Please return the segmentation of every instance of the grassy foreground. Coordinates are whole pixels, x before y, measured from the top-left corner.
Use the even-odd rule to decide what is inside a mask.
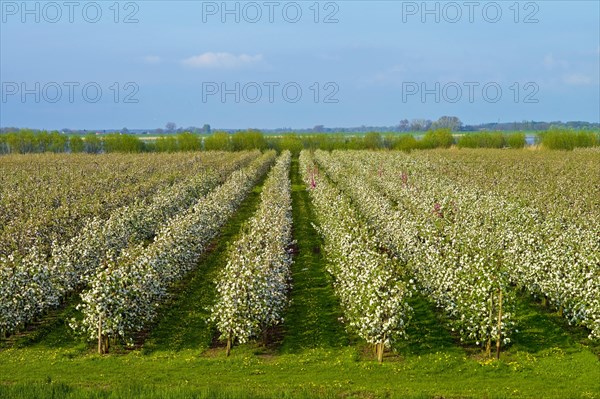
[[[7,350],[0,356],[2,381],[0,393],[1,398],[48,397],[182,398],[193,397],[229,397],[234,398],[257,397],[323,397],[390,398],[464,397],[597,398],[600,394],[600,377],[597,357],[583,348],[575,346],[566,349],[555,347],[535,353],[514,352],[508,360],[494,361],[477,360],[451,351],[434,352],[419,356],[411,355],[388,359],[381,365],[362,357],[362,351],[354,347],[339,349],[312,349],[299,354],[265,356],[260,348],[246,346],[233,352],[227,359],[222,352],[193,350],[169,351],[157,351],[150,354],[134,353],[101,357],[91,354],[73,356],[69,350],[33,349]]]
[[[332,291],[318,237],[311,225],[313,218],[310,202],[298,176],[297,159],[293,159],[292,169],[296,254],[293,272],[294,286],[285,325],[276,332],[279,338],[266,348],[258,344],[235,346],[230,357],[225,357],[224,348],[214,341],[215,330],[206,323],[207,307],[214,299],[213,277],[225,261],[225,248],[236,236],[243,222],[251,216],[258,203],[260,185],[255,189],[215,242],[213,251],[200,260],[198,269],[176,289],[172,302],[168,304],[156,326],[140,337],[140,346],[133,350],[121,350],[103,357],[94,353],[94,346],[83,343],[71,334],[63,321],[75,312],[73,303],[35,332],[0,349],[0,398],[391,398],[600,398],[600,348],[589,343],[583,330],[567,326],[564,320],[524,296],[520,298],[518,314],[521,328],[500,361],[484,359],[478,349],[461,346],[444,325],[444,319],[426,298],[415,296],[412,301],[415,312],[409,332],[410,340],[397,343],[382,365],[376,362],[369,347],[347,334],[337,320],[340,311]]]

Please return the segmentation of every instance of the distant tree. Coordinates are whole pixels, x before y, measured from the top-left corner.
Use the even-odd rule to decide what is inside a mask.
[[[211,128],[210,124],[204,124],[202,130],[202,132],[206,134],[210,134],[211,132]]]
[[[129,134],[129,129],[125,127],[121,129],[121,134]]]
[[[226,132],[217,132],[219,131],[213,133],[209,136],[205,138],[204,143],[204,149],[208,151],[212,150],[216,150],[227,151],[232,149],[230,139],[230,135]]]
[[[174,152],[178,151],[178,143],[176,138],[172,136],[161,136],[156,139],[155,144],[155,152]]]
[[[280,146],[279,146],[278,150],[282,151],[283,150],[289,150],[294,156],[300,153],[304,147],[302,140],[298,136],[294,134],[284,134],[282,138],[281,138],[279,142]]]
[[[421,147],[425,149],[434,148],[448,148],[454,143],[454,139],[451,133],[450,129],[441,129],[431,130],[426,133],[423,138],[419,143]]]
[[[31,150],[28,152],[37,152],[41,153],[49,151],[54,151],[51,149],[52,145],[53,139],[52,135],[45,131],[39,132],[32,132],[31,136]]]
[[[437,121],[432,124],[431,129],[449,129],[453,131],[459,130],[462,126],[462,123],[458,117],[454,116],[441,116]]]
[[[10,149],[7,143],[7,134],[0,134],[0,154],[6,154],[10,153]]]
[[[165,128],[167,133],[171,133],[175,131],[177,127],[177,125],[173,122],[168,122],[165,126]]]
[[[430,120],[426,119],[413,119],[411,122],[410,127],[410,131],[424,131],[428,130],[431,126],[432,122]]]
[[[102,143],[100,139],[94,134],[89,134],[85,136],[84,147],[84,151],[87,153],[100,153],[102,149]]]
[[[196,151],[201,149],[201,142],[200,137],[189,132],[185,132],[177,135],[177,145],[179,151]]]
[[[267,142],[262,134],[259,130],[249,129],[249,130],[237,132],[231,137],[232,146],[234,151],[257,149],[267,149]]]
[[[419,144],[415,137],[411,135],[401,135],[394,141],[393,145],[393,149],[408,152],[418,148]]]
[[[408,131],[410,127],[410,123],[408,119],[405,119],[401,120],[398,127],[399,129],[399,131],[403,132]]]
[[[56,131],[49,134],[49,143],[47,147],[46,146],[46,151],[49,151],[57,153],[61,153],[67,151],[67,145],[69,140],[67,136],[60,133]]]
[[[509,134],[506,138],[507,145],[511,148],[522,148],[525,146],[526,142],[526,138],[524,133],[512,133],[514,134]]]
[[[69,140],[69,146],[72,153],[80,153],[84,151],[85,149],[85,144],[83,140],[80,136],[71,136]]]
[[[382,145],[382,138],[380,133],[376,132],[370,132],[365,135],[363,140],[364,142],[364,148],[369,149],[377,149],[381,147]]]
[[[137,137],[129,135],[110,134],[104,137],[103,141],[104,145],[104,150],[107,152],[116,152],[133,153],[142,152],[144,148],[144,143]]]

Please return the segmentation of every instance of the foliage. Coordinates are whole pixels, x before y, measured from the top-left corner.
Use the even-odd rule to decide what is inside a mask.
[[[281,152],[286,150],[290,151],[293,156],[298,156],[300,152],[304,147],[303,139],[297,135],[293,134],[285,134],[284,136],[278,137],[268,139],[268,143],[269,147]]]
[[[161,136],[157,138],[154,144],[154,151],[159,152],[174,152],[197,151],[201,150],[201,141],[200,136],[187,132],[186,132],[175,135]]]
[[[60,304],[64,297],[86,283],[88,279],[102,263],[117,255],[130,244],[151,240],[162,225],[170,218],[188,207],[200,196],[205,194],[224,180],[232,172],[258,154],[229,155],[230,162],[225,162],[220,154],[214,154],[212,161],[220,165],[216,170],[209,169],[211,161],[210,155],[204,163],[184,160],[189,166],[180,169],[196,172],[181,181],[160,190],[148,202],[143,198],[131,204],[115,208],[107,219],[100,213],[93,215],[85,224],[68,216],[63,223],[76,225],[72,237],[63,231],[63,236],[53,240],[50,246],[43,242],[32,245],[25,251],[10,253],[6,256],[0,256],[0,273],[2,284],[0,288],[0,332],[12,332],[49,309]],[[131,200],[143,192],[133,187],[133,191],[124,191],[130,196],[125,198]],[[153,187],[163,175],[156,173],[146,183]],[[76,209],[67,208],[70,215]],[[110,176],[114,181],[117,176]]]
[[[143,151],[144,147],[144,143],[137,137],[131,135],[125,134],[110,134],[103,137],[103,147],[105,152],[109,153],[113,152],[134,153],[138,153]]]
[[[483,345],[490,350],[491,340],[508,344],[512,328],[511,297],[508,278],[496,260],[498,253],[494,248],[488,230],[472,224],[479,223],[480,218],[458,218],[463,199],[453,199],[450,192],[445,193],[421,173],[419,179],[408,177],[414,175],[410,169],[421,165],[398,164],[396,159],[406,159],[404,155],[387,155],[377,156],[374,152],[346,153],[336,152],[332,155],[317,151],[316,158],[319,164],[334,181],[351,196],[372,227],[381,246],[386,248],[411,267],[411,274],[419,283],[424,293],[432,297],[450,316],[450,326],[459,333],[462,340]],[[399,206],[397,210],[379,192],[385,188],[387,196],[392,196]],[[402,171],[399,177],[394,179],[391,174],[398,170]],[[481,231],[487,232],[482,237]]]
[[[391,140],[391,148],[398,150],[409,152],[412,150],[419,148],[419,144],[415,137],[411,135],[403,135]]]
[[[123,133],[74,135],[69,138],[64,133],[54,132],[41,132],[25,129],[0,134],[0,154],[17,153],[58,152],[85,152],[90,153],[113,152],[167,152],[212,150],[229,151],[274,149],[279,152],[287,149],[295,156],[303,149],[320,149],[329,151],[347,149],[357,150],[364,149],[395,149],[405,151],[421,149],[448,148],[455,143],[461,148],[522,148],[526,146],[525,134],[521,132],[483,131],[479,132],[461,131],[455,141],[452,134],[460,124],[452,117],[443,117],[435,123],[419,124],[412,133],[407,131],[391,133],[373,131],[365,133],[346,134],[342,133],[314,133],[269,135],[253,129],[231,133],[220,131],[207,135],[198,133],[210,133],[209,129],[195,129],[177,134],[164,135],[164,131],[157,132],[158,137],[147,137]],[[555,128],[538,134],[537,139],[547,149],[567,149],[600,146],[600,137],[597,131],[571,130],[562,130]],[[413,135],[421,131],[426,131],[424,135]]]
[[[308,201],[294,201],[294,220],[305,219],[293,229],[298,242],[293,275],[303,274],[304,286],[295,279],[291,298],[312,298],[294,304],[308,309],[293,324],[288,311],[282,334],[287,350],[276,345],[265,348],[252,343],[240,345],[228,359],[211,345],[212,331],[206,320],[216,272],[225,266],[226,242],[234,239],[242,221],[253,213],[254,204],[241,212],[227,234],[211,241],[211,267],[202,264],[193,274],[195,290],[178,291],[189,282],[186,275],[169,294],[189,305],[168,317],[155,318],[162,340],[147,350],[118,351],[116,355],[99,357],[72,336],[65,322],[73,316],[78,297],[72,297],[66,309],[52,312],[17,336],[0,341],[0,397],[5,398],[40,397],[94,398],[283,397],[326,397],[413,398],[448,397],[597,398],[600,391],[599,341],[593,333],[598,299],[598,229],[600,217],[600,175],[596,172],[600,154],[596,148],[565,151],[475,150],[414,151],[410,155],[392,151],[318,153],[311,159],[321,166],[301,169],[313,191],[305,191],[294,172],[294,190],[314,199],[325,183],[338,195],[319,208],[315,219]],[[57,204],[63,191],[78,199],[63,209],[75,212],[88,195],[92,203],[97,199],[86,191],[86,178],[104,189],[107,181],[120,182],[107,190],[158,178],[153,188],[139,195],[147,206],[164,188],[181,186],[223,163],[233,162],[224,154],[199,154],[107,155],[9,155],[0,159],[0,226],[4,226],[45,204]],[[362,340],[325,340],[339,328],[333,325],[339,314],[331,309],[330,281],[316,273],[332,261],[328,245],[320,252],[320,235],[304,227],[312,221],[318,225],[324,209],[333,215],[330,224],[354,215],[356,223],[347,229],[356,239],[355,230],[365,231],[370,241],[352,240],[349,248],[359,248],[368,241],[374,253],[391,259],[393,277],[407,283],[414,277],[420,293],[406,300],[415,310],[405,332],[409,339],[395,341],[389,363],[374,366]],[[487,287],[482,270],[493,276],[500,271],[509,278],[508,309],[519,329],[508,331],[510,340],[499,361],[483,358],[477,349],[456,342],[462,334],[447,327],[461,327],[457,314],[466,300],[471,301],[478,295],[455,295],[466,290],[448,285],[472,281],[472,292]],[[105,208],[97,208],[106,220],[117,209],[111,196],[103,197]],[[45,287],[32,285],[22,291],[27,295]],[[61,223],[57,233],[70,234],[69,225]],[[171,311],[174,303],[161,301],[160,308]],[[461,301],[454,306],[445,300],[453,295]],[[45,279],[44,269],[30,279]],[[546,296],[549,308],[535,301]],[[308,342],[319,342],[318,349],[309,349]],[[412,252],[421,245],[430,252]],[[9,280],[0,276],[0,290]],[[145,249],[155,242],[146,236]],[[313,323],[332,320],[316,329]],[[346,257],[339,264],[349,263],[354,258]],[[169,268],[156,274],[171,275]],[[82,225],[72,219],[80,233]],[[136,280],[128,275],[122,282]],[[461,328],[473,324],[467,319]]]
[[[230,141],[229,134],[225,132],[219,132],[217,131],[212,134],[204,139],[204,149],[208,151],[213,150],[229,151],[233,149],[232,145]]]
[[[283,313],[287,304],[287,294],[290,284],[290,266],[292,261],[290,252],[292,223],[291,208],[291,190],[289,178],[290,152],[286,151],[282,154],[269,174],[263,187],[260,206],[256,213],[244,226],[240,237],[230,246],[227,263],[220,274],[217,284],[218,300],[212,307],[212,319],[221,333],[220,338],[227,341],[228,350],[236,339],[242,344],[252,337],[257,337],[268,328],[283,322]]]
[[[419,144],[420,147],[424,149],[439,148],[448,148],[454,143],[454,139],[451,132],[450,128],[439,128],[441,129],[431,130],[427,131]]]
[[[155,318],[157,308],[168,295],[168,288],[195,267],[199,257],[206,249],[207,245],[216,235],[259,178],[264,174],[274,159],[274,152],[267,152],[244,169],[235,172],[220,186],[198,200],[190,209],[171,218],[163,225],[150,245],[137,244],[123,250],[119,256],[111,255],[90,279],[89,288],[81,294],[82,302],[78,307],[83,314],[83,321],[72,320],[72,327],[81,332],[91,339],[97,338],[99,342],[114,338],[131,341],[132,333],[139,331]],[[103,347],[102,351],[107,351],[107,346]]]
[[[598,133],[589,131],[578,131],[555,129],[551,129],[547,131],[539,134],[538,137],[540,142],[543,147],[554,150],[573,150],[574,148],[587,147],[591,147],[600,145],[600,136]]]
[[[536,296],[544,296],[572,323],[586,326],[590,331],[590,338],[597,338],[600,333],[598,291],[600,284],[600,251],[597,224],[565,219],[560,213],[545,215],[534,207],[491,194],[489,188],[481,189],[473,185],[471,179],[465,178],[459,186],[439,172],[446,162],[433,156],[410,158],[400,154],[382,155],[375,153],[338,154],[329,161],[323,152],[318,154],[324,166],[338,162],[338,168],[328,168],[339,184],[348,187],[361,210],[382,234],[381,241],[410,262],[421,285],[456,320],[451,322],[465,340],[475,340],[480,343],[487,342],[498,333],[491,321],[497,317],[487,317],[485,309],[488,302],[490,315],[499,312],[495,305],[502,291],[502,326],[503,342],[508,342],[512,329],[513,286],[523,287]],[[350,183],[357,174],[368,185],[393,200],[401,212],[395,214],[390,205],[370,194],[372,190],[363,190],[361,185]],[[592,217],[597,221],[598,205]],[[488,175],[487,185],[495,185]],[[402,170],[400,179],[392,177]],[[341,175],[341,170],[348,170],[348,175]],[[584,177],[588,185],[594,181]]]
[[[248,150],[255,149],[263,150],[267,148],[267,143],[263,135],[260,131],[256,130],[248,130],[234,133],[231,137],[231,144],[234,151]]]
[[[349,200],[323,177],[317,173],[310,154],[304,150],[300,157],[300,165],[305,183],[310,191],[313,202],[315,206],[319,224],[317,229],[324,238],[329,271],[334,278],[334,287],[344,311],[344,319],[349,329],[355,332],[369,343],[376,345],[379,361],[383,361],[383,350],[399,338],[403,337],[412,311],[405,299],[411,295],[411,287],[399,278],[394,260],[378,250],[378,246],[371,233],[364,225]]]
[[[513,133],[505,136],[506,144],[507,144],[509,148],[516,149],[524,148],[526,144],[526,138],[524,133]]]

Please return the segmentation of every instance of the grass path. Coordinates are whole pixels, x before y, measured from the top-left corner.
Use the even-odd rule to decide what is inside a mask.
[[[281,353],[295,353],[304,349],[317,348],[340,347],[348,344],[348,337],[345,332],[343,326],[338,320],[342,313],[333,291],[331,279],[325,269],[325,260],[321,250],[322,241],[312,225],[315,220],[309,194],[300,176],[298,156],[292,158],[291,171],[293,218],[293,234],[297,244],[297,250],[292,268],[292,281],[293,287],[290,295],[291,303],[286,315],[283,327],[284,336],[281,348]]]
[[[156,350],[168,350],[177,351],[185,349],[204,350],[211,346],[215,332],[213,327],[207,323],[210,313],[208,309],[214,301],[215,295],[215,282],[221,267],[225,264],[227,257],[227,245],[235,239],[241,227],[255,212],[260,202],[260,194],[266,175],[260,182],[248,195],[235,214],[226,224],[217,238],[213,240],[210,248],[200,261],[198,266],[175,290],[174,298],[162,307],[163,313],[144,344],[144,353],[150,353]]]

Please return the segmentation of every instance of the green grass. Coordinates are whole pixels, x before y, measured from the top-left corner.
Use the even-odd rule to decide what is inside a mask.
[[[397,342],[380,365],[374,360],[370,348],[355,337],[349,337],[337,319],[340,313],[320,250],[321,242],[310,223],[314,220],[309,198],[298,176],[297,158],[292,167],[294,219],[294,236],[297,246],[293,275],[292,301],[275,347],[266,348],[258,343],[235,346],[230,357],[226,357],[224,349],[214,343],[215,330],[206,323],[207,308],[214,299],[214,277],[225,261],[225,248],[257,206],[260,186],[251,194],[214,244],[214,248],[200,261],[198,269],[174,290],[173,300],[163,308],[159,321],[144,337],[143,346],[102,356],[95,354],[93,344],[87,344],[72,336],[64,325],[75,305],[70,304],[40,327],[40,332],[17,340],[18,344],[0,351],[0,398],[314,398],[600,398],[600,350],[598,344],[590,344],[583,329],[570,326],[552,310],[543,307],[526,295],[518,295],[517,311],[519,327],[512,344],[504,350],[500,361],[484,359],[479,348],[460,345],[446,326],[445,319],[427,298],[417,295],[410,299],[415,312],[408,330],[409,340]]]
[[[446,326],[446,318],[441,314],[436,311],[434,304],[421,294],[416,293],[408,301],[414,311],[414,315],[407,328],[408,339],[396,342],[393,348],[395,352],[404,355],[409,355],[417,356],[426,355],[443,351],[457,356],[464,355],[463,350],[457,345],[458,339],[454,337]]]
[[[298,169],[298,159],[294,157],[291,167],[294,238],[296,242],[296,252],[292,269],[293,289],[290,296],[291,304],[285,317],[284,332],[284,338],[281,347],[281,353],[296,353],[304,349],[340,347],[348,344],[348,338],[342,326],[338,320],[342,315],[338,302],[333,292],[331,280],[325,269],[325,261],[321,252],[321,239],[312,224],[315,220],[308,193],[301,179]]]
[[[24,331],[12,336],[4,343],[0,342],[0,349],[6,347],[20,348],[31,347],[53,348],[71,349],[79,343],[77,338],[73,335],[72,331],[68,325],[69,320],[77,315],[76,305],[80,302],[79,294],[73,294],[65,300],[64,304],[58,308],[51,310],[37,321],[31,325]]]
[[[163,312],[157,325],[151,332],[144,345],[144,353],[150,353],[156,350],[168,350],[177,351],[186,349],[203,350],[210,347],[216,332],[213,326],[206,322],[210,314],[209,308],[215,301],[215,282],[221,267],[225,265],[227,258],[227,245],[234,240],[244,222],[250,218],[259,204],[263,180],[252,191],[242,203],[234,216],[225,226],[218,238],[214,240],[208,253],[200,260],[198,268],[174,290],[174,299],[163,307]]]
[[[361,360],[356,347],[305,350],[300,354],[289,354],[265,357],[257,354],[259,347],[246,345],[233,351],[231,357],[226,358],[222,350],[217,352],[192,350],[170,351],[156,351],[149,355],[138,351],[125,355],[112,355],[101,357],[93,354],[71,357],[62,350],[9,350],[0,355],[0,374],[6,386],[0,386],[0,397],[11,397],[11,392],[25,392],[39,388],[43,393],[40,397],[48,397],[56,385],[67,385],[76,397],[85,397],[88,393],[104,391],[118,397],[186,397],[208,391],[218,391],[225,397],[280,397],[285,392],[291,397],[449,397],[524,397],[537,398],[598,397],[600,390],[600,375],[597,357],[582,348],[576,349],[549,348],[535,354],[524,352],[512,353],[509,360],[493,361],[477,360],[453,350],[442,350],[421,355],[408,354],[395,359],[388,358],[381,366],[373,361]],[[26,394],[17,397],[36,397]]]

